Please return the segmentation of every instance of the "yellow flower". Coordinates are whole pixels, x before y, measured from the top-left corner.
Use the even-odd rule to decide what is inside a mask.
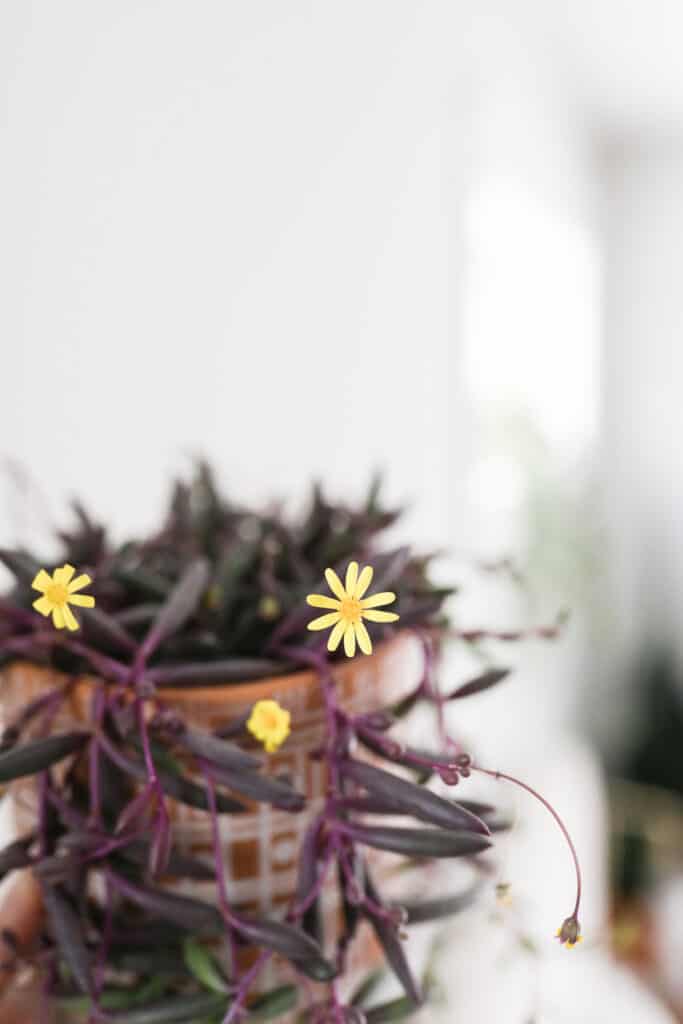
[[[246,727],[259,741],[263,742],[265,750],[269,753],[274,753],[287,738],[290,733],[290,712],[282,708],[274,699],[259,700],[253,707]]]
[[[335,609],[329,613],[318,617],[308,624],[308,630],[320,630],[333,627],[328,642],[328,651],[335,652],[343,637],[345,654],[349,657],[354,657],[357,642],[362,652],[368,655],[372,653],[372,644],[363,619],[373,622],[394,622],[400,617],[394,613],[374,609],[393,602],[396,598],[393,592],[382,592],[363,598],[373,577],[373,568],[367,565],[359,574],[358,562],[352,561],[347,568],[344,587],[332,568],[325,569],[326,580],[336,598],[311,593],[307,598],[307,603],[313,607]]]
[[[75,568],[66,563],[63,567],[55,569],[52,576],[44,569],[40,570],[33,581],[32,588],[42,593],[42,596],[33,602],[34,609],[47,618],[51,613],[54,626],[58,629],[66,628],[72,631],[79,629],[79,624],[68,605],[72,605],[91,608],[95,605],[94,597],[77,593],[92,582],[90,575],[82,574],[73,579]]]
[[[561,927],[556,933],[556,937],[565,948],[570,949],[584,940],[580,932],[580,925],[576,916],[573,915],[564,921]]]

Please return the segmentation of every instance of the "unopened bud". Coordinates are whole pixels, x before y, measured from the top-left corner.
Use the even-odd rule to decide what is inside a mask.
[[[572,915],[566,919],[555,935],[566,948],[572,948],[578,943],[582,941],[580,924],[576,916]]]
[[[449,786],[454,786],[458,784],[460,777],[459,770],[454,766],[449,766],[447,767],[443,767],[438,769],[439,776],[444,783]]]

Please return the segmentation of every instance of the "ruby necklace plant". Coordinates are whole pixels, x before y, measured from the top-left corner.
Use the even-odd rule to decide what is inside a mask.
[[[307,1024],[375,1024],[407,1018],[427,996],[405,956],[401,928],[460,911],[473,898],[470,892],[398,906],[384,898],[365,851],[388,851],[420,865],[441,858],[466,858],[476,866],[500,826],[492,807],[440,796],[427,785],[434,776],[451,788],[477,771],[518,785],[546,806],[566,838],[576,868],[577,901],[557,935],[570,948],[580,941],[581,872],[572,840],[555,809],[529,784],[481,766],[447,734],[444,706],[501,682],[508,670],[491,669],[443,694],[436,683],[436,648],[449,635],[473,643],[473,637],[450,628],[440,609],[450,592],[430,584],[427,558],[378,550],[374,537],[397,516],[379,506],[376,484],[359,510],[329,505],[316,488],[308,517],[293,526],[277,512],[259,514],[229,504],[219,495],[207,466],[201,465],[193,485],[177,484],[165,525],[154,537],[112,548],[103,530],[78,505],[79,529],[62,537],[66,562],[49,574],[28,552],[0,551],[17,584],[0,603],[0,660],[8,666],[20,659],[55,669],[53,686],[25,706],[6,726],[0,746],[0,783],[35,776],[39,803],[34,828],[0,852],[0,873],[30,867],[39,880],[48,919],[34,949],[20,953],[43,975],[45,997],[81,1020],[152,1024],[276,1019],[296,1010]],[[307,827],[299,850],[297,888],[284,917],[254,916],[236,902],[224,870],[224,822],[256,801],[295,815],[306,809],[306,798],[289,779],[269,774],[253,745],[272,753],[287,742],[292,722],[289,709],[270,699],[256,701],[249,715],[216,734],[201,730],[160,696],[159,689],[240,682],[304,669],[315,670],[324,699],[325,738],[315,756],[325,767],[328,795]],[[373,638],[384,641],[398,620],[419,636],[424,658],[420,685],[397,705],[357,715],[341,705],[336,674],[339,659],[371,655]],[[370,926],[405,995],[371,1007],[370,983],[349,996],[344,989],[349,949],[363,920]],[[212,827],[213,865],[177,849],[169,809],[173,800],[204,812]],[[398,720],[425,702],[436,710],[440,749],[432,752],[410,748],[391,734]],[[78,730],[58,731],[54,725],[79,676],[96,674],[87,721]],[[261,973],[273,955],[290,964],[291,982],[257,994]],[[321,896],[336,885],[344,918],[335,935],[325,934]],[[168,889],[170,878],[215,883],[213,903]],[[9,952],[18,955],[12,934],[3,935]],[[324,577],[333,596],[315,593]],[[311,620],[305,602],[325,613]]]

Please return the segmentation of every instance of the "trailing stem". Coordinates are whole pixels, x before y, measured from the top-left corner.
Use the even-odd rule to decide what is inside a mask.
[[[580,906],[582,891],[582,877],[580,864],[575,846],[570,834],[564,822],[558,813],[548,800],[532,787],[526,783],[504,772],[490,770],[474,765],[472,769],[496,779],[502,779],[519,787],[528,793],[541,803],[552,816],[560,829],[570,851],[576,875],[576,896],[574,908],[571,917],[577,919]]]

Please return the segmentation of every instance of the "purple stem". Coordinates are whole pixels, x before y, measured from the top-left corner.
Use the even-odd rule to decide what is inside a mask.
[[[147,830],[142,828],[141,830],[118,837],[109,839],[99,847],[87,854],[83,860],[87,861],[101,859],[117,849],[121,848],[138,839],[144,836]]]
[[[297,920],[301,918],[315,901],[319,895],[325,883],[330,866],[336,850],[335,844],[331,843],[327,848],[323,861],[321,865],[316,883],[306,897],[302,902],[293,906],[290,911],[288,916],[293,920]]]
[[[389,910],[375,901],[365,893],[362,893],[362,905],[368,908],[373,914],[386,920],[392,927],[396,927],[396,921]],[[358,882],[354,875],[352,867],[348,860],[348,856],[346,851],[340,850],[340,862],[349,887],[358,889]]]
[[[233,1024],[242,1014],[244,1010],[244,1005],[248,996],[252,984],[269,959],[271,955],[270,951],[263,951],[252,966],[245,974],[241,980],[236,991],[234,1000],[223,1019],[222,1024]]]
[[[356,731],[361,735],[367,736],[368,740],[381,749],[387,758],[391,760],[399,756],[402,763],[437,772],[445,770],[458,771],[458,764],[447,759],[438,759],[427,757],[405,747],[393,740],[388,738],[382,733],[377,732],[364,726],[357,726]]]
[[[14,722],[9,723],[5,728],[5,732],[11,731],[20,733],[32,718],[45,712],[48,713],[52,710],[53,705],[60,706],[72,684],[70,680],[63,689],[54,689],[44,695],[35,699],[25,706]]]
[[[57,791],[50,789],[47,795],[50,802],[58,811],[60,815],[67,823],[71,828],[80,829],[85,825],[85,818],[74,808],[65,801]]]
[[[104,690],[103,686],[98,686],[95,691],[92,702],[92,719],[95,729],[89,748],[90,813],[91,820],[95,827],[99,828],[102,822],[101,807],[101,784],[100,761],[100,749],[97,734],[101,729],[106,703]]]
[[[574,909],[571,916],[577,917],[582,893],[582,878],[580,865],[575,845],[565,824],[553,806],[537,791],[529,785],[518,779],[503,772],[489,770],[473,765],[473,769],[496,779],[503,779],[525,790],[544,806],[553,817],[565,838],[571,854],[575,870],[577,891]]]
[[[214,780],[209,763],[200,758],[199,762],[206,784],[212,829],[213,847],[215,871],[218,884],[220,906],[227,926],[230,952],[231,979],[236,979],[238,974],[237,945],[232,922],[232,915],[229,903],[224,861],[222,856]]]
[[[3,644],[3,650],[7,652],[30,655],[34,652],[36,646],[49,648],[56,647],[62,647],[82,656],[92,665],[95,670],[105,677],[111,677],[117,680],[124,681],[130,675],[130,667],[118,660],[102,654],[86,645],[69,637],[58,634],[53,629],[50,633],[40,629],[29,635],[17,637],[7,641]]]

